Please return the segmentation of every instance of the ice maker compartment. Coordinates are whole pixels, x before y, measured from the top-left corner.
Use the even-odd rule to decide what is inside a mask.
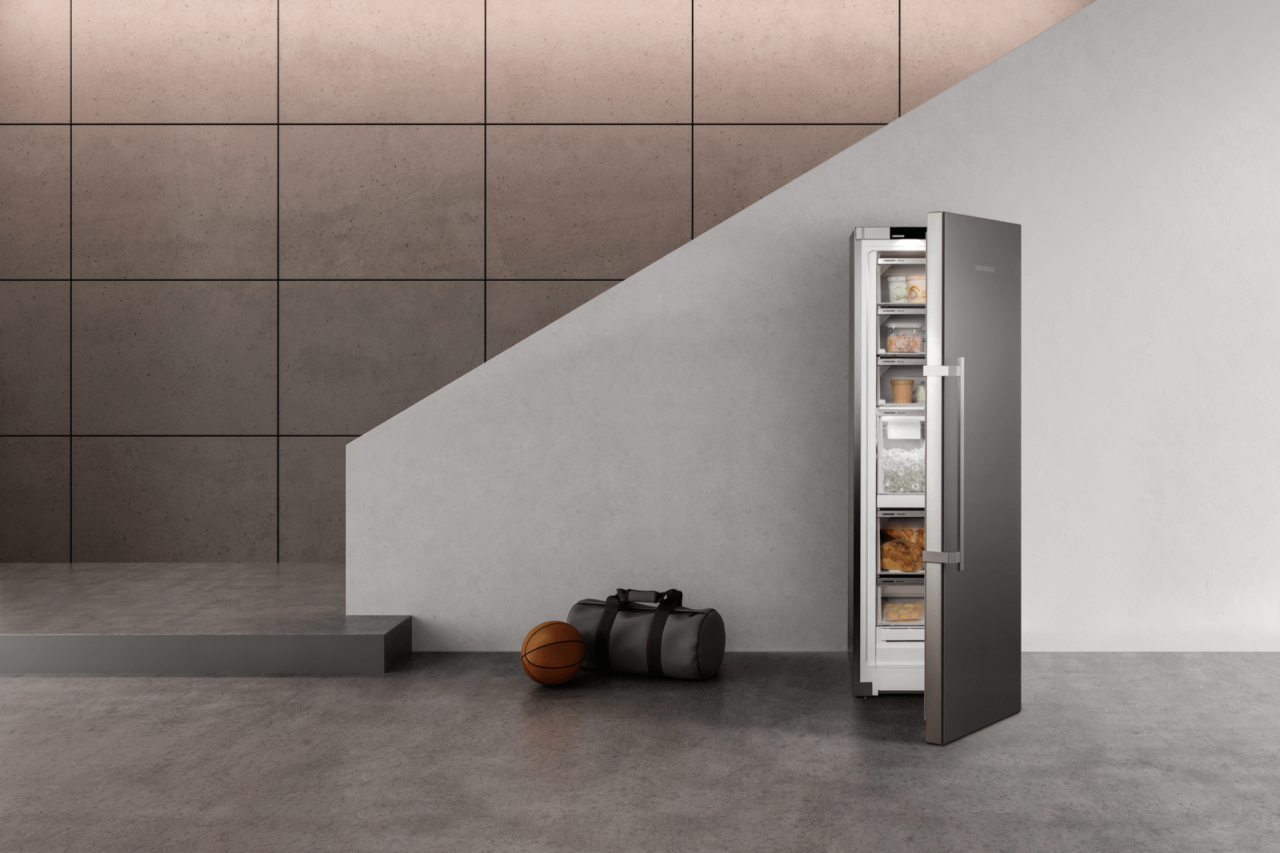
[[[903,415],[885,415],[880,418],[878,450],[878,492],[882,494],[923,494],[925,487],[925,453],[923,423],[923,416]]]

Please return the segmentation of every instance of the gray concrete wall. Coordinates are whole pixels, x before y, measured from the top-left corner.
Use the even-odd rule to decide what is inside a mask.
[[[1280,510],[1280,443],[1273,424],[1280,410],[1269,369],[1280,336],[1279,205],[1280,3],[1101,0],[354,442],[348,449],[348,611],[412,613],[417,649],[513,649],[537,621],[564,617],[572,601],[625,586],[684,588],[688,603],[722,610],[732,650],[833,650],[844,649],[847,535],[847,237],[857,224],[923,224],[926,211],[941,209],[1020,222],[1024,237],[1024,640],[1033,650],[1280,650],[1280,580],[1268,542]]]

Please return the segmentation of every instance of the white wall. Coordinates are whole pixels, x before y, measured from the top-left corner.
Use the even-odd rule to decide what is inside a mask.
[[[348,610],[352,613],[412,613],[417,649],[513,649],[539,620],[564,617],[571,603],[620,586],[682,587],[690,604],[720,608],[737,650],[842,650],[846,644],[847,236],[856,225],[922,224],[927,210],[946,210],[1019,222],[1024,234],[1024,637],[1029,650],[1280,650],[1280,574],[1272,541],[1280,517],[1280,396],[1273,368],[1280,332],[1280,4],[1266,0],[1102,0],[358,440],[348,450]]]

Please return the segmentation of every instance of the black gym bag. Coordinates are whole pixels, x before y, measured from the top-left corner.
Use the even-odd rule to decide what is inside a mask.
[[[598,671],[616,671],[688,679],[703,679],[716,675],[722,661],[725,647],[724,622],[715,609],[693,610],[682,606],[682,594],[678,589],[663,592],[620,589],[603,601],[591,599],[582,600],[573,606],[566,620],[578,630],[585,644],[585,666]]]

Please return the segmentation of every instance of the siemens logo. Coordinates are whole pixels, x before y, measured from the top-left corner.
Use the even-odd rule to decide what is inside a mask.
[[[976,265],[974,270],[981,272],[994,273],[996,268],[989,266]]]

